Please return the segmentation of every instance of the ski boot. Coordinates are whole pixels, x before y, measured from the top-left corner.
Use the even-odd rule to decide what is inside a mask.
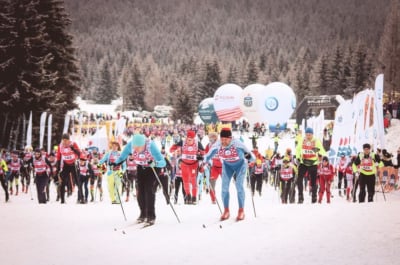
[[[191,199],[191,203],[192,205],[196,205],[197,204],[197,200],[196,196],[192,196]]]
[[[236,221],[239,221],[244,220],[245,217],[244,210],[243,208],[239,208],[237,218],[236,216]]]
[[[221,221],[227,220],[230,216],[229,208],[225,208],[224,212],[220,218]]]

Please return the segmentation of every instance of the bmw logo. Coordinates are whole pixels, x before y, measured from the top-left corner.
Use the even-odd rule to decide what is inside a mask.
[[[267,109],[267,110],[271,111],[275,111],[278,107],[279,105],[278,100],[274,97],[270,97],[265,100],[265,106]]]

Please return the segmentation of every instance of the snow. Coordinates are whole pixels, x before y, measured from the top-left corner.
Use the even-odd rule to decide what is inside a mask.
[[[156,210],[157,217],[155,226],[139,230],[139,225],[128,226],[138,217],[139,211],[135,198],[123,204],[128,221],[124,220],[120,205],[112,205],[105,190],[104,201],[82,205],[76,204],[76,193],[67,199],[67,204],[62,205],[55,201],[55,189],[53,185],[50,203],[41,206],[37,203],[35,190],[32,194],[12,195],[9,203],[4,204],[4,191],[0,188],[0,235],[1,263],[9,265],[31,264],[36,265],[103,264],[229,264],[342,264],[398,264],[400,241],[400,223],[399,219],[400,203],[400,191],[387,193],[385,202],[382,193],[377,192],[373,203],[349,203],[344,198],[337,196],[337,190],[333,188],[332,204],[311,204],[311,200],[306,191],[305,204],[280,205],[277,193],[273,187],[264,185],[262,197],[255,195],[254,200],[257,218],[255,217],[249,190],[246,188],[245,220],[237,223],[234,219],[237,213],[237,200],[234,185],[231,183],[231,196],[230,200],[231,218],[223,222],[218,222],[220,214],[218,206],[212,204],[208,194],[203,191],[202,199],[198,205],[183,205],[181,192],[178,205],[173,205],[181,221],[179,223],[160,192],[157,193]],[[398,137],[400,130],[400,121],[394,120],[385,140],[389,151],[396,151],[400,144]],[[292,144],[293,138],[282,139],[282,149]],[[269,140],[260,138],[259,146],[266,149]],[[244,137],[246,144],[250,144],[250,138]],[[221,190],[219,181],[216,190]],[[106,188],[105,178],[102,187]]]

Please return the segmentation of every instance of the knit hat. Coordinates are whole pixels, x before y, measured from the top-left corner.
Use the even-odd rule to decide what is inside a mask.
[[[195,133],[196,135],[195,131],[191,130],[188,130],[187,133],[187,138],[195,138]]]
[[[132,143],[133,147],[143,146],[145,145],[145,141],[146,139],[144,135],[142,134],[135,134],[132,138]]]
[[[363,149],[367,148],[370,149],[371,148],[370,144],[366,143],[364,144],[363,145]]]
[[[305,131],[306,134],[309,133],[313,134],[314,133],[312,128],[311,127],[307,127]]]
[[[222,128],[220,132],[220,137],[223,138],[230,138],[232,137],[232,133],[230,129],[231,128]]]
[[[86,162],[87,158],[87,155],[86,154],[82,152],[80,155],[80,160],[85,160]]]
[[[62,133],[62,139],[66,139],[69,140],[70,138],[68,133],[64,133],[63,135]]]

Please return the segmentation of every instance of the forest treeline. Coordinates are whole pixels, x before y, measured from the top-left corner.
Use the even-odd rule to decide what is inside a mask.
[[[211,96],[221,84],[232,82],[244,87],[253,83],[285,82],[295,90],[298,103],[305,95],[326,94],[341,94],[348,98],[354,93],[372,85],[376,73],[382,72],[383,63],[379,61],[384,30],[390,16],[392,0],[342,0],[332,1],[310,0],[306,1],[294,0],[235,0],[206,0],[202,1],[188,0],[94,0],[90,1],[66,0],[66,5],[72,17],[72,27],[83,76],[82,97],[106,104],[117,97],[123,97],[125,109],[131,108],[152,110],[154,105],[165,104],[173,105],[177,108],[193,108],[188,113],[195,111],[200,100]],[[187,100],[191,101],[183,106],[178,106]]]
[[[155,105],[167,104],[174,107],[174,118],[190,123],[201,99],[212,97],[217,88],[225,83],[235,83],[243,87],[255,83],[267,84],[274,81],[285,82],[292,87],[299,103],[306,95],[340,94],[347,98],[367,87],[372,87],[376,74],[385,72],[385,90],[393,100],[400,81],[400,29],[399,0],[338,0],[334,1],[312,0],[234,0],[87,0],[0,0],[0,146],[15,147],[25,145],[27,120],[32,110],[34,140],[37,144],[39,116],[45,111],[53,115],[53,139],[59,139],[67,111],[76,108],[75,100],[78,95],[98,103],[109,103],[113,99],[123,97],[122,110],[152,110]]]

